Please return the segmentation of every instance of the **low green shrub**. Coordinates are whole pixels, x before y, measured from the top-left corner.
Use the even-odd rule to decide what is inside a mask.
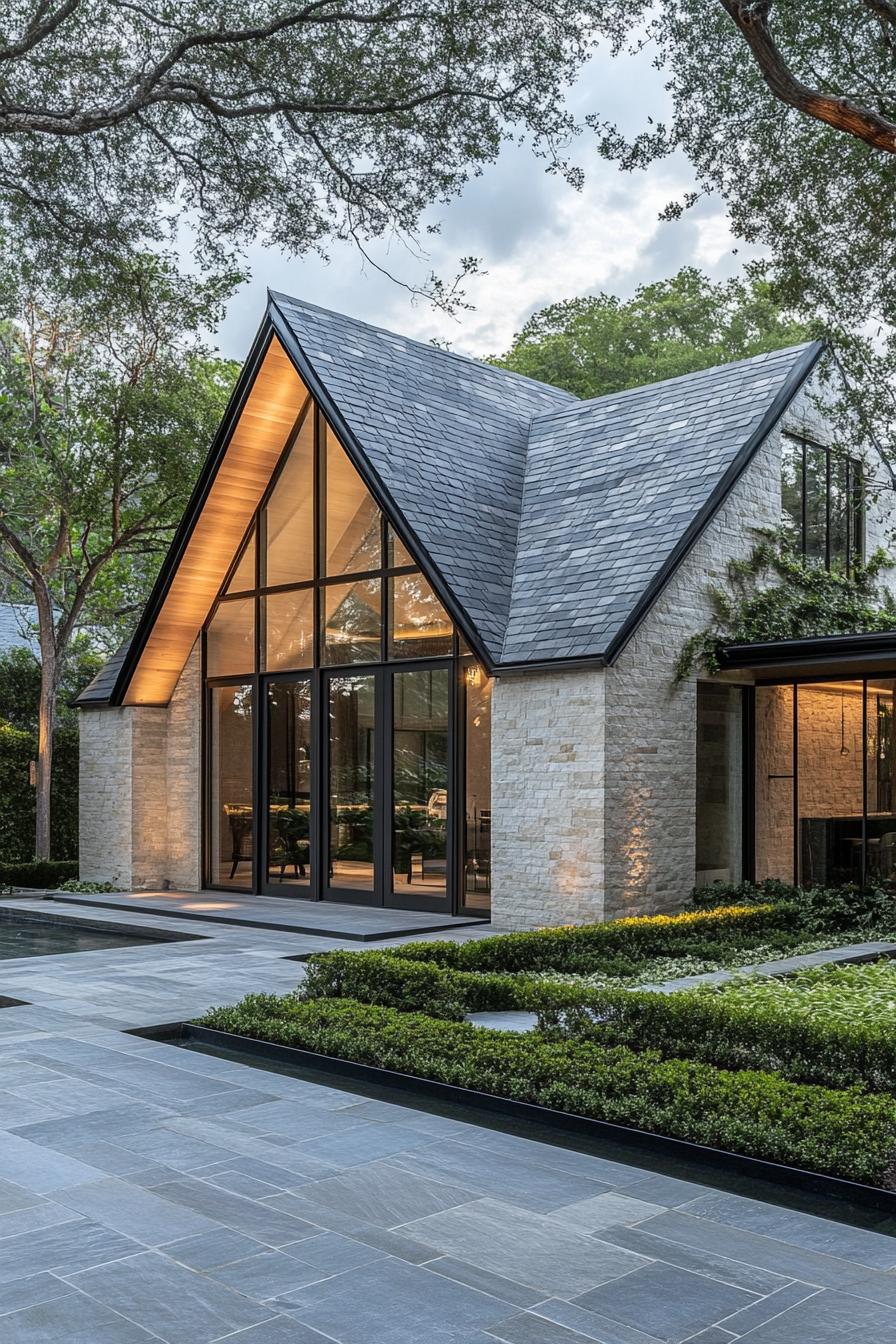
[[[233,1007],[212,1009],[199,1022],[217,1029],[415,1075],[518,1100],[872,1184],[891,1182],[896,1144],[896,1106],[892,1099],[792,1083],[762,1072],[729,1072],[703,1063],[659,1057],[658,1053],[577,1041],[547,1041],[341,999],[302,1001],[296,996],[253,995]]]
[[[785,905],[794,911],[802,928],[808,933],[821,933],[872,929],[885,930],[896,929],[896,894],[877,888],[862,888],[854,886],[800,888],[772,878],[758,884],[748,883],[730,884],[716,883],[692,890],[691,901],[694,908],[700,910],[735,904],[755,906],[772,904]]]
[[[716,993],[707,988],[690,990],[667,995],[627,990],[593,990],[577,1004],[556,1002],[539,1005],[539,1027],[548,1038],[589,1040],[608,1046],[625,1045],[638,1050],[646,1043],[667,1058],[685,1057],[729,1069],[768,1070],[792,1081],[835,1087],[860,1087],[872,1092],[896,1092],[896,1043],[891,1024],[870,1021],[859,1013],[825,1021],[795,1010],[772,997],[758,1001],[732,993]]]
[[[76,860],[47,861],[35,860],[28,862],[0,864],[0,887],[22,887],[54,889],[63,881],[78,877],[78,864]]]
[[[615,920],[604,923],[499,935],[465,942],[438,941],[403,945],[389,950],[389,955],[405,960],[417,960],[461,970],[478,971],[563,971],[583,974],[615,964],[624,969],[610,973],[627,974],[646,958],[667,955],[696,955],[721,945],[752,942],[799,928],[798,916],[792,906],[764,904],[756,907],[739,905],[667,915]]]
[[[59,885],[57,890],[63,892],[90,894],[110,893],[120,889],[107,882],[98,882],[80,881],[76,879],[69,879]]]

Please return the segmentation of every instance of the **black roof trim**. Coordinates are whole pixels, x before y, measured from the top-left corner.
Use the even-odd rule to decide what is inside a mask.
[[[827,635],[753,643],[726,645],[720,654],[721,670],[731,670],[753,668],[772,668],[798,662],[827,661],[841,659],[859,659],[885,655],[896,657],[896,629],[890,631]]]
[[[724,502],[765,439],[787,408],[827,348],[827,341],[817,339],[808,346],[802,359],[794,367],[763,417],[715,488],[698,514],[644,592],[623,626],[607,647],[604,655],[607,665],[613,664],[646,616],[658,597]]]
[[[232,434],[273,336],[273,328],[267,313],[258,330],[219,427],[139,622],[131,639],[107,702],[114,706],[120,705],[174,577],[190,537],[221,464]]]

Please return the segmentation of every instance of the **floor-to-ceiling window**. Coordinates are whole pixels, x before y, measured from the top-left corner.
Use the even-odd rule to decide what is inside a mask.
[[[757,879],[773,877],[807,886],[873,883],[896,885],[896,803],[893,781],[895,678],[842,678],[757,686],[755,693],[754,785],[755,797],[755,872]]]
[[[718,881],[728,883],[741,881],[743,866],[743,691],[741,687],[715,683],[698,683],[696,699],[696,885],[701,886]]]
[[[209,884],[259,892],[488,913],[490,886],[490,681],[459,637],[438,595],[386,518],[322,413],[309,398],[205,627],[207,806],[206,878]],[[237,680],[248,697],[248,716],[230,769],[234,731],[226,710]]]

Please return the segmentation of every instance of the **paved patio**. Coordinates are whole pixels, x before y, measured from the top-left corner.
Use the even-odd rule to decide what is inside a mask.
[[[345,938],[349,941],[368,941],[469,927],[488,928],[482,919],[330,902],[248,895],[216,891],[192,892],[168,891],[84,894],[72,893],[53,895],[53,902],[125,911],[147,912],[189,920],[200,920],[244,926],[261,926],[283,932],[307,933],[317,937]]]
[[[896,1337],[896,1242],[893,1219],[859,1228],[655,1171],[614,1154],[584,1153],[345,1090],[124,1034],[125,1029],[180,1019],[253,989],[283,990],[295,983],[302,967],[283,958],[338,943],[296,934],[193,923],[207,939],[2,962],[0,992],[30,1005],[0,1010],[0,1332],[4,1344],[213,1344],[429,1344],[654,1344],[658,1341],[770,1344],[891,1344]],[[177,919],[104,911],[103,919],[123,926],[186,931]],[[48,911],[47,903],[15,901],[15,909]],[[66,919],[98,914],[69,907]]]

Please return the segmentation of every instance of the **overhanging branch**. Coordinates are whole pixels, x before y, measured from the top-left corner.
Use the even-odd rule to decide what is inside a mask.
[[[772,34],[769,22],[771,0],[718,0],[743,36],[768,87],[777,98],[804,114],[853,136],[881,151],[896,154],[896,123],[877,112],[845,97],[827,93],[811,87],[800,80],[789,67]],[[886,20],[894,13],[893,6],[881,0],[866,0],[867,5]]]

